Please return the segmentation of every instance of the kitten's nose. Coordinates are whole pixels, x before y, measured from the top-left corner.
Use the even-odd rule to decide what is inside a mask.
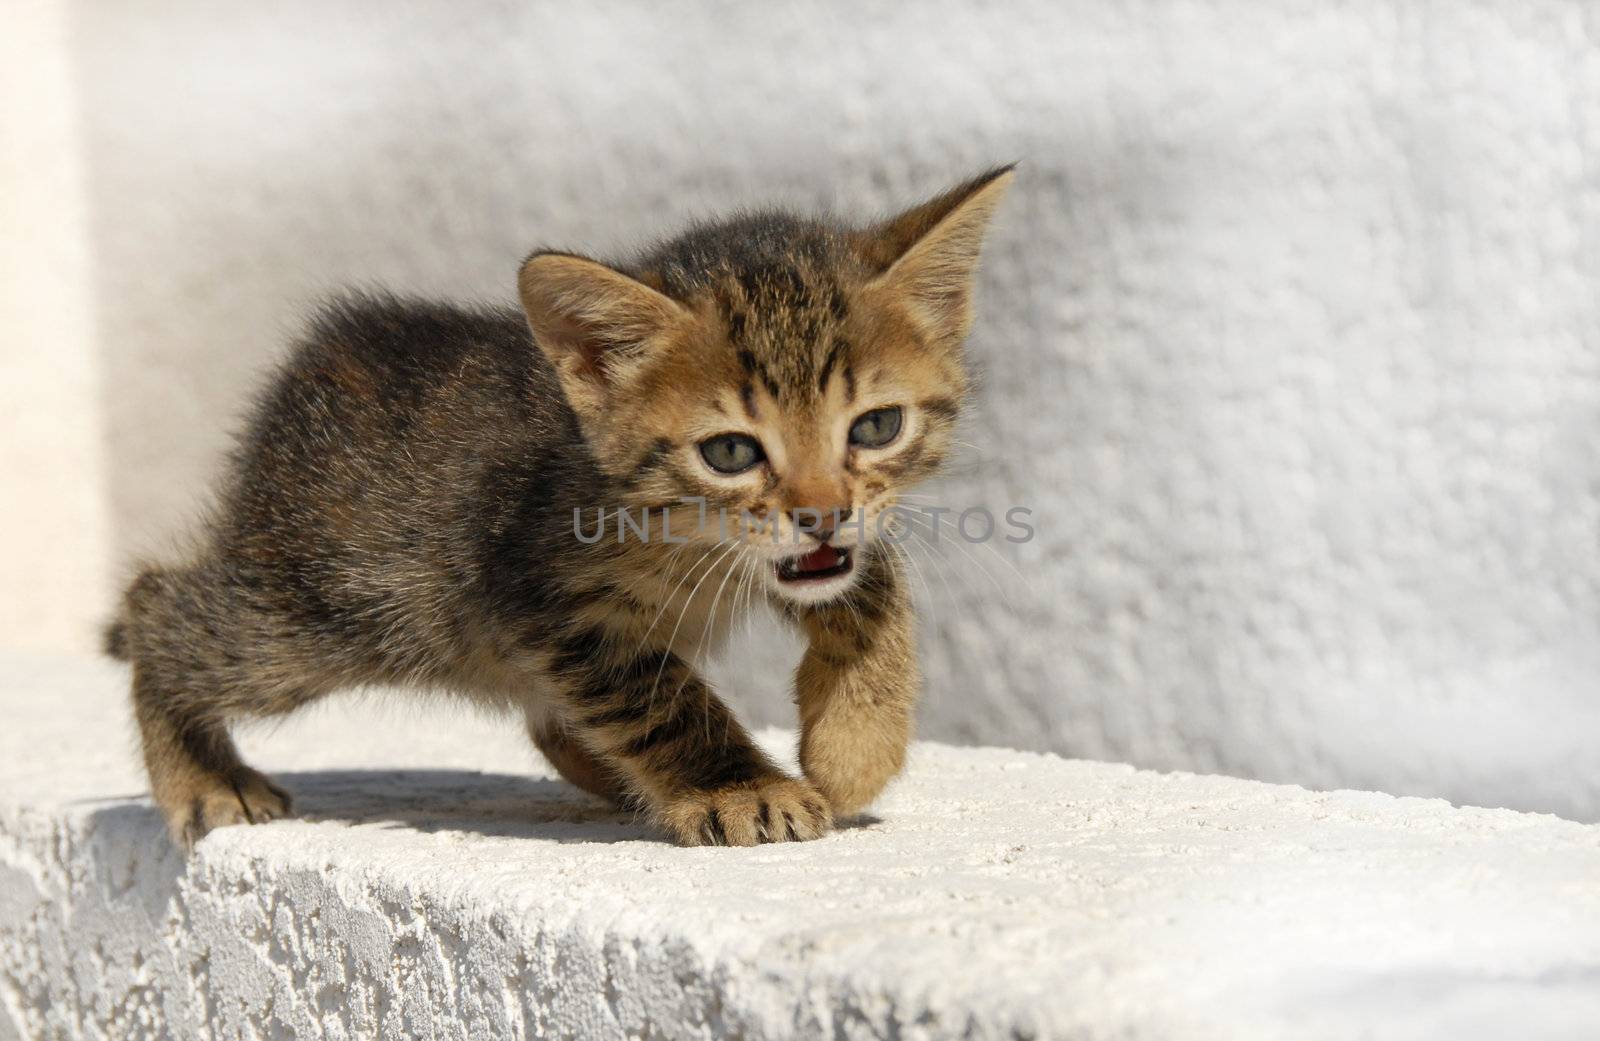
[[[853,511],[848,505],[822,510],[809,510],[802,507],[796,511],[795,524],[824,543],[830,542],[838,528],[850,519]],[[820,519],[816,518],[820,512]]]
[[[848,486],[836,474],[810,473],[797,476],[788,487],[785,505],[793,522],[798,529],[826,542],[851,513],[850,501],[852,497]]]

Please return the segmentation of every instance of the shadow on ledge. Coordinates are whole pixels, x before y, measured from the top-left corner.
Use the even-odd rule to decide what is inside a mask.
[[[490,837],[534,839],[567,843],[661,841],[661,836],[639,815],[615,808],[560,780],[450,769],[352,770],[278,772],[272,776],[291,791],[297,820],[339,822],[355,826],[403,827],[425,833],[466,832]],[[147,802],[118,801],[93,810],[89,817],[95,833],[105,835],[147,830],[164,832],[164,825],[154,807]]]
[[[281,772],[272,776],[292,793],[296,818],[314,822],[337,822],[351,825],[405,828],[428,834],[450,832],[566,843],[667,842],[666,836],[647,822],[643,815],[614,807],[560,780],[450,769],[343,770]],[[118,801],[91,811],[91,822],[96,835],[166,830],[156,810],[146,801]],[[837,826],[842,830],[875,825],[880,819],[866,814]]]
[[[384,824],[425,832],[469,832],[492,837],[527,838],[563,842],[647,841],[661,838],[640,815],[614,807],[560,780],[450,769],[342,770],[287,772],[275,776],[293,794],[296,817],[314,821],[337,821],[357,825]]]

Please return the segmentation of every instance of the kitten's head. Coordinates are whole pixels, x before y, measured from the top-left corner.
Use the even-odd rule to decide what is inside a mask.
[[[707,544],[732,538],[778,593],[798,602],[826,601],[850,587],[861,542],[878,537],[880,519],[900,493],[935,472],[946,454],[966,388],[961,346],[970,327],[972,281],[985,229],[1012,176],[1008,167],[983,175],[879,225],[859,230],[772,213],[697,228],[621,268],[567,253],[537,252],[522,266],[519,289],[535,338],[553,364],[596,458],[621,484],[625,507],[674,506],[672,534]],[[683,497],[703,497],[707,514],[680,505]]]

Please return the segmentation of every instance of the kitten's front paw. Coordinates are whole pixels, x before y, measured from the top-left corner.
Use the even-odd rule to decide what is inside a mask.
[[[739,786],[680,796],[668,803],[659,818],[680,844],[747,846],[770,842],[801,841],[819,838],[830,830],[833,821],[827,802],[810,782],[777,775]]]

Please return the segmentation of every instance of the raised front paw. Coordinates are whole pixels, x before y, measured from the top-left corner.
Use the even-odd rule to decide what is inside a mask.
[[[658,816],[679,844],[747,846],[770,842],[802,841],[818,838],[830,831],[833,819],[827,802],[810,782],[779,775],[715,790],[693,792],[670,799]]]
[[[910,731],[909,717],[905,714],[876,710],[871,713],[834,712],[813,720],[803,729],[800,753],[800,760],[804,774],[826,798],[835,816],[843,820],[865,809],[903,768]]]

